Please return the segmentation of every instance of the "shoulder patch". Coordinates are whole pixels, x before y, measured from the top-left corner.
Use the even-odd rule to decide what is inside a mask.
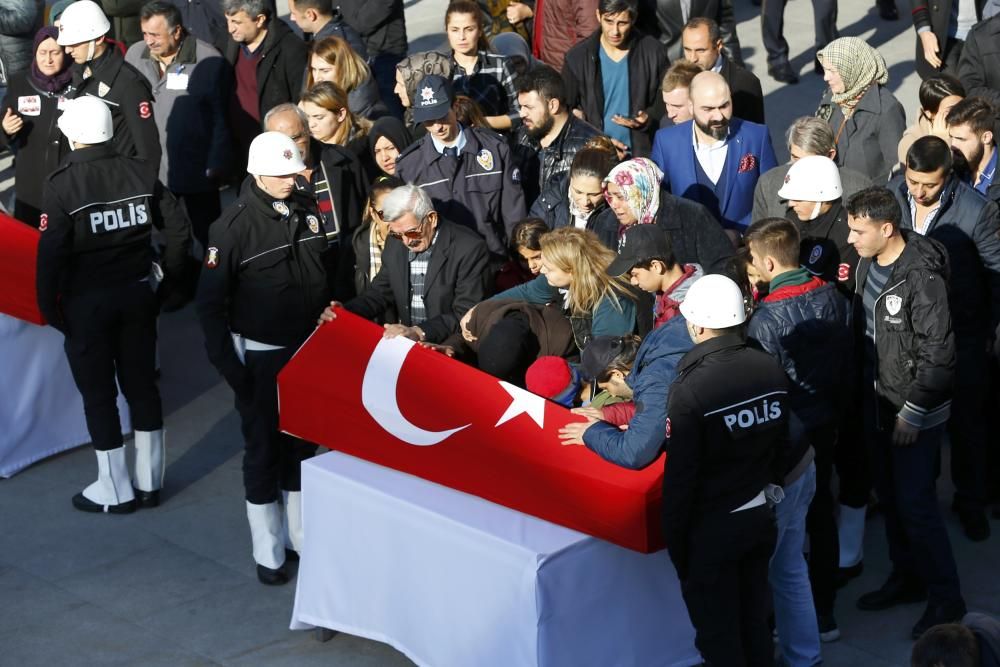
[[[152,109],[149,101],[141,101],[138,106],[138,113],[139,117],[145,120],[151,118],[152,114]]]
[[[208,247],[205,260],[205,267],[209,269],[213,269],[218,266],[219,258],[219,251],[217,247]]]
[[[45,213],[41,213],[39,220],[39,231],[42,232],[46,231],[48,226],[48,215]]]

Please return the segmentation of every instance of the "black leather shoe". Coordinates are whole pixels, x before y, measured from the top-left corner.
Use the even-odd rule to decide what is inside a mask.
[[[797,75],[788,62],[776,65],[770,66],[768,68],[768,74],[777,81],[788,84],[797,84],[799,80]]]
[[[991,531],[988,519],[984,510],[959,509],[957,513],[965,535],[971,540],[977,542],[986,540],[990,537]]]
[[[263,584],[272,586],[281,585],[288,583],[289,578],[284,568],[284,564],[280,567],[276,569],[271,569],[259,564],[256,567],[258,580]]]
[[[136,500],[139,508],[154,508],[160,505],[159,490],[149,491],[143,491],[133,487]]]
[[[75,495],[72,500],[73,507],[81,511],[96,513],[104,513],[106,508],[102,505],[96,504],[84,496],[82,492]],[[107,506],[107,513],[120,514],[127,514],[135,512],[136,508],[136,502],[134,499],[125,503]]]
[[[967,610],[963,601],[960,600],[945,604],[930,602],[922,615],[912,629],[911,636],[914,640],[918,639],[930,628],[938,624],[957,623],[963,618]]]
[[[836,577],[836,585],[838,589],[847,585],[852,579],[856,578],[862,574],[864,569],[863,561],[859,561],[858,563],[852,566],[839,568]]]
[[[877,2],[877,6],[879,15],[883,20],[894,21],[899,19],[899,13],[896,5],[893,0],[887,0],[885,1]]]
[[[886,583],[878,590],[862,595],[857,602],[857,609],[869,611],[877,611],[887,609],[897,605],[919,602],[925,600],[927,596],[926,587],[920,582],[912,578],[893,571]]]

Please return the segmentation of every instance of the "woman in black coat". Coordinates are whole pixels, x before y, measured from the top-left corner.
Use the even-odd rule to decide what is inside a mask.
[[[579,151],[574,158],[569,172],[560,175],[552,179],[542,192],[531,208],[528,216],[542,218],[551,230],[568,225],[593,231],[607,247],[617,251],[618,235],[618,220],[615,214],[607,205],[604,198],[602,182],[618,161],[614,148],[587,147]]]
[[[16,151],[15,166],[15,180],[16,192],[14,218],[39,228],[42,203],[42,187],[47,176],[58,167],[64,155],[69,152],[69,146],[56,124],[62,99],[68,93],[72,77],[69,68],[72,61],[57,43],[58,29],[50,26],[41,29],[35,36],[33,51],[34,57],[29,69],[11,78],[0,114],[3,132],[0,132],[0,147],[11,147]]]

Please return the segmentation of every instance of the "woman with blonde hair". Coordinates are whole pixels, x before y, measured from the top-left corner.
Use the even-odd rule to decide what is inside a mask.
[[[372,126],[372,121],[354,116],[349,107],[348,96],[344,89],[330,82],[319,82],[302,95],[298,105],[307,116],[310,134],[317,141],[323,144],[342,146],[358,158],[367,174],[377,175],[378,171],[372,162],[368,149],[367,136]],[[366,178],[365,182],[370,182],[371,178]]]
[[[563,227],[542,235],[539,241],[541,249],[541,275],[531,281],[499,293],[492,300],[505,299],[543,306],[554,303],[570,321],[576,349],[571,356],[576,357],[593,337],[607,335],[618,336],[631,334],[635,328],[636,312],[633,294],[629,286],[622,278],[607,275],[606,270],[616,256],[615,252],[607,248],[593,232],[572,227]],[[479,367],[490,374],[514,382],[523,382],[524,372],[538,355],[541,344],[529,326],[529,319],[520,314],[515,314],[496,323],[478,344]],[[470,342],[476,339],[468,327],[473,308],[463,318],[460,325],[463,337]]]
[[[330,36],[311,43],[309,54],[309,65],[305,89],[309,90],[319,82],[331,82],[348,93],[348,109],[357,116],[373,120],[388,114],[388,110],[382,102],[376,82],[367,64],[350,46],[346,40],[336,36]]]

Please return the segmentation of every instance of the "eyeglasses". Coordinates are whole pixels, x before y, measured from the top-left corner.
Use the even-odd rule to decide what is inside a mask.
[[[429,213],[423,217],[416,228],[405,231],[401,233],[390,231],[389,235],[395,238],[400,239],[404,238],[414,240],[422,238],[422,229],[430,213]],[[381,212],[377,211],[381,217]]]

